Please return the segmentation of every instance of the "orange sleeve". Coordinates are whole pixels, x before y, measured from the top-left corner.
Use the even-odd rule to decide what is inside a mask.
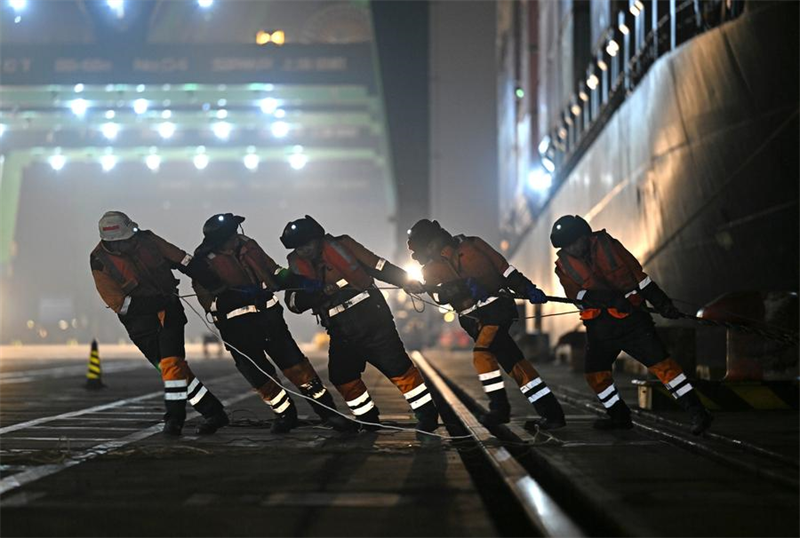
[[[473,244],[491,263],[500,274],[504,274],[509,267],[509,264],[503,255],[498,252],[481,238],[477,237],[472,237],[471,239]]]
[[[117,313],[121,310],[126,296],[121,287],[114,279],[102,271],[96,270],[92,270],[92,274],[96,288],[99,293],[101,298],[107,306]]]
[[[378,263],[387,261],[378,256],[346,234],[337,238],[337,241],[344,247],[351,252],[356,259],[367,268],[380,270],[383,265]]]
[[[154,233],[148,230],[149,239],[153,242],[164,257],[175,264],[178,264],[186,266],[191,258],[192,257],[187,258],[187,253],[178,247],[170,243]]]
[[[577,295],[581,288],[576,282],[569,277],[557,266],[556,267],[555,272],[559,279],[565,292],[565,295],[570,299],[577,300]]]

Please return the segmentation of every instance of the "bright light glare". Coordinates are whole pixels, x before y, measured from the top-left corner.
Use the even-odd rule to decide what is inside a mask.
[[[289,130],[289,126],[286,122],[280,121],[276,121],[271,126],[271,134],[277,138],[282,138],[288,135]]]
[[[272,98],[266,98],[260,101],[260,107],[262,111],[267,114],[272,114],[277,109],[278,103],[276,99]]]
[[[149,104],[147,100],[139,98],[135,100],[133,104],[133,108],[136,114],[139,115],[144,114],[148,110]]]
[[[546,152],[550,145],[551,140],[549,136],[547,134],[540,142],[538,146],[538,150],[540,154],[544,154]]]
[[[104,155],[100,158],[100,163],[103,171],[108,172],[112,170],[117,164],[118,160],[116,156],[110,154]]]
[[[149,169],[154,172],[160,168],[161,162],[161,156],[154,154],[149,154],[145,159],[145,163],[148,168]]]
[[[170,119],[172,116],[172,111],[167,109],[162,111],[161,116],[164,119]]]
[[[114,110],[107,110],[105,113],[105,118],[110,120],[115,118],[116,114]]]
[[[545,157],[543,158],[542,159],[542,163],[547,172],[552,174],[555,170],[555,166],[552,160],[546,157]]]
[[[1,138],[4,134],[7,128],[6,127],[4,124],[0,124],[0,136]]]
[[[66,162],[66,157],[60,154],[56,154],[49,157],[48,161],[51,167],[55,171],[60,171],[65,166]]]
[[[84,99],[80,98],[74,100],[70,103],[70,107],[73,113],[77,116],[84,116],[88,108],[88,102]]]
[[[243,159],[244,166],[249,170],[253,171],[257,170],[258,166],[259,166],[260,160],[259,156],[255,154],[246,154]]]
[[[274,113],[275,118],[284,118],[286,115],[286,111],[282,109],[277,109]]]
[[[288,159],[290,165],[293,170],[299,170],[305,167],[308,162],[308,158],[306,155],[299,153],[288,156],[290,157]]]
[[[79,83],[75,85],[74,88],[75,93],[82,93],[85,88],[84,84],[80,83]]]
[[[198,0],[198,5],[202,8],[206,9],[212,6],[214,1],[215,0]]]
[[[225,122],[216,122],[212,127],[213,132],[215,136],[219,139],[223,140],[227,140],[230,136],[232,129],[232,124]]]
[[[529,171],[527,181],[528,179],[528,187],[533,190],[539,192],[546,192],[552,185],[552,176],[541,168],[537,167]]]
[[[27,0],[9,0],[9,5],[15,12],[19,12],[23,10],[27,7]]]
[[[414,262],[410,262],[405,264],[403,268],[406,272],[410,280],[418,281],[419,282],[423,282],[424,278],[423,279],[422,267],[418,263]]]
[[[201,153],[194,156],[193,161],[194,165],[197,170],[204,170],[208,166],[209,162],[209,158],[205,153]]]
[[[587,79],[586,83],[588,87],[592,90],[596,89],[599,83],[599,79],[595,74],[591,74]]]
[[[101,131],[104,137],[109,140],[113,140],[116,139],[120,129],[119,125],[115,123],[106,123],[101,126]]]
[[[168,139],[172,137],[176,130],[176,125],[170,122],[163,122],[158,127],[158,132],[160,136],[164,139]]]
[[[228,116],[228,111],[225,109],[220,109],[216,111],[216,118],[219,119],[226,119]]]

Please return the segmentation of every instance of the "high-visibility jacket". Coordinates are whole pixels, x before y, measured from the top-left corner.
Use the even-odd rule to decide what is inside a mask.
[[[131,297],[173,295],[179,282],[173,275],[172,270],[180,266],[186,267],[192,259],[190,255],[150,231],[140,230],[136,235],[136,247],[131,253],[123,253],[111,250],[106,245],[113,247],[113,242],[107,243],[100,241],[90,255],[90,263],[96,288],[104,302],[117,313],[125,314]]]
[[[236,244],[232,249],[227,251],[216,249],[204,254],[205,260],[211,269],[220,279],[227,289],[254,285],[272,291],[278,291],[279,287],[276,279],[283,269],[261,248],[256,241],[242,234],[238,234]],[[198,300],[205,310],[209,311],[216,295],[195,280],[191,283],[197,294]]]
[[[480,237],[455,236],[455,244],[446,245],[440,252],[439,257],[435,258],[424,265],[422,270],[426,286],[438,286],[455,281],[472,278],[489,294],[495,293],[507,284],[506,278],[516,270],[507,261],[504,257]],[[458,297],[456,304],[452,304],[453,308],[460,311],[471,307],[477,303],[473,297]]]
[[[377,271],[381,271],[387,263],[385,259],[379,257],[347,235],[337,237],[327,234],[323,240],[322,252],[320,259],[314,262],[302,258],[294,251],[287,256],[290,268],[293,272],[306,278],[319,281],[325,284],[336,284],[340,287],[348,285],[360,291],[366,290],[374,284],[374,278],[367,272],[366,268],[373,268]]]
[[[604,230],[600,230],[591,234],[588,259],[579,258],[569,255],[562,249],[558,251],[555,271],[559,278],[568,298],[581,300],[588,290],[613,290],[622,293],[633,306],[639,306],[644,300],[638,292],[652,282],[638,261],[623,245]],[[581,308],[581,319],[590,320],[599,316],[603,310],[599,308]],[[630,315],[608,307],[609,314],[619,319]]]

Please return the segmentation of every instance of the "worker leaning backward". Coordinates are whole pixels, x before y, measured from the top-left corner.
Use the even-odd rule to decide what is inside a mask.
[[[273,434],[288,432],[298,424],[297,408],[286,390],[276,382],[276,370],[266,357],[271,357],[285,375],[309,400],[314,410],[325,424],[343,432],[354,428],[353,423],[335,413],[336,406],[313,367],[295,342],[283,317],[283,309],[275,295],[277,291],[296,285],[302,281],[287,269],[279,266],[255,241],[237,230],[245,218],[229,213],[212,215],[205,223],[203,229],[204,240],[194,252],[195,258],[204,262],[225,286],[219,291],[209,290],[197,278],[192,282],[199,302],[212,317],[239,370],[265,402],[271,406],[277,418],[272,425]]]
[[[416,416],[418,429],[430,433],[438,427],[438,413],[421,375],[408,356],[397,332],[391,312],[381,292],[375,285],[375,278],[415,293],[423,291],[421,284],[410,279],[405,271],[378,256],[347,235],[335,237],[327,233],[317,221],[307,215],[286,225],[281,237],[283,245],[293,250],[288,256],[290,269],[296,274],[322,284],[321,289],[292,290],[287,292],[285,299],[290,310],[298,314],[310,310],[318,316],[330,335],[329,358],[329,377],[357,419],[374,424],[379,423],[379,411],[361,377],[368,361],[392,381],[403,394]]]
[[[608,417],[597,421],[594,426],[600,429],[631,428],[630,410],[621,398],[613,382],[612,365],[622,350],[646,366],[650,372],[656,375],[691,418],[691,431],[698,435],[710,427],[712,417],[703,405],[680,366],[673,360],[655,331],[654,322],[649,313],[640,308],[647,299],[663,317],[677,319],[682,315],[667,295],[643,270],[639,262],[623,245],[604,230],[594,232],[586,221],[578,216],[566,215],[554,222],[550,237],[552,245],[558,249],[555,271],[561,282],[568,298],[582,301],[580,316],[586,328],[587,340],[585,363],[585,378],[607,411]]]
[[[473,364],[489,400],[490,411],[480,419],[487,426],[510,422],[510,407],[500,370],[500,366],[514,379],[522,393],[542,417],[524,423],[527,429],[553,429],[565,426],[564,413],[558,401],[532,364],[526,359],[508,331],[518,316],[514,299],[509,295],[508,289],[536,304],[546,302],[546,295],[520,272],[510,265],[502,255],[479,237],[453,236],[435,221],[421,219],[408,232],[408,246],[413,258],[421,264],[426,288],[437,303],[449,305],[458,312],[460,324],[474,340]]]
[[[179,282],[171,271],[176,269],[214,289],[220,287],[220,281],[192,256],[148,230],[142,230],[124,213],[117,211],[107,211],[99,221],[100,241],[90,255],[90,266],[97,290],[103,300],[118,316],[133,342],[150,362],[160,371],[164,384],[166,409],[163,432],[169,435],[180,435],[186,416],[186,400],[205,418],[196,428],[197,434],[211,434],[230,422],[221,403],[192,372],[185,358],[184,327],[187,322],[177,289]]]

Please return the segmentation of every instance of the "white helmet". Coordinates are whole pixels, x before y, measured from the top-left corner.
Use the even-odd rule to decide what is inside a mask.
[[[99,231],[101,240],[106,241],[117,241],[129,239],[139,230],[137,223],[132,221],[125,213],[118,211],[107,211],[101,218],[99,222]]]

